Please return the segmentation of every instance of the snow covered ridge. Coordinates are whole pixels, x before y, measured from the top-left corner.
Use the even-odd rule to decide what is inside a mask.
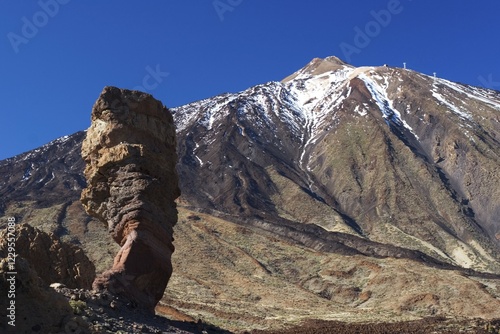
[[[217,122],[236,111],[238,120],[272,129],[276,127],[275,121],[281,122],[295,137],[300,138],[305,148],[314,143],[318,134],[335,119],[337,110],[349,96],[351,91],[350,81],[355,78],[362,80],[388,125],[404,128],[419,139],[415,131],[404,118],[401,111],[397,110],[388,89],[396,84],[399,93],[404,86],[403,69],[392,69],[388,72],[380,67],[354,67],[346,65],[317,59],[281,82],[272,82],[252,87],[242,92],[222,95],[192,103],[188,105],[172,109],[176,125],[179,133],[196,124],[200,125],[211,131]],[[481,103],[500,111],[500,93],[489,90],[463,85],[408,70],[408,75],[422,77],[429,85],[429,89],[437,104],[444,105],[452,113],[467,121],[472,121],[473,118],[468,101]],[[368,116],[368,106],[364,104],[353,107],[352,112],[361,117]],[[241,124],[236,124],[244,135],[245,131]]]
[[[65,143],[70,140],[73,135],[66,135],[56,139],[38,148],[31,151],[26,152],[10,158],[8,158],[0,162],[0,166],[7,164],[14,160],[23,161],[31,159],[39,155],[43,155],[48,150],[54,146],[59,146]]]
[[[315,117],[311,112],[319,102],[336,91],[338,90],[339,83],[345,83],[352,71],[350,68],[345,68],[338,71],[334,71],[315,76],[300,75],[284,86],[289,90],[290,94],[294,96],[298,107],[304,110],[304,115]]]
[[[226,94],[217,96],[172,109],[176,125],[177,131],[181,132],[191,125],[197,123],[203,126],[208,130],[212,129],[214,122],[227,116],[229,111],[228,105],[236,99],[244,100],[258,110],[262,111],[261,115],[263,123],[269,123],[270,117],[266,114],[270,111],[284,123],[288,123],[288,128],[300,131],[305,127],[312,128],[306,125],[316,124],[326,114],[317,106],[327,98],[332,104],[331,108],[335,103],[339,104],[337,98],[331,98],[336,94],[347,84],[352,68],[346,66],[340,70],[320,74],[315,76],[305,73],[300,74],[292,80],[285,83],[279,82],[271,82],[253,87],[241,92],[233,94]]]
[[[474,100],[488,105],[499,111],[500,109],[500,97],[492,93],[492,91],[487,90],[476,87],[462,85],[443,79],[436,79],[434,81],[433,87],[431,91],[433,96],[441,103],[448,107],[448,109],[462,118],[472,121],[473,117],[467,107],[467,102]],[[460,101],[455,97],[446,96],[448,95],[461,96]]]
[[[261,110],[260,119],[247,115],[255,122],[272,127],[272,116],[277,117],[295,136],[300,137],[305,145],[313,143],[318,132],[329,119],[336,117],[331,112],[337,109],[350,94],[350,80],[358,76],[364,80],[386,119],[406,128],[414,133],[410,126],[402,119],[400,113],[393,107],[392,102],[387,96],[386,89],[388,85],[388,78],[377,77],[386,81],[383,87],[363,73],[374,68],[354,68],[350,66],[339,66],[335,69],[324,71],[314,75],[306,68],[298,71],[296,76],[283,82],[273,82],[256,86],[235,94],[226,94],[203,100],[184,106],[172,109],[176,125],[179,133],[195,123],[203,126],[208,130],[212,129],[214,122],[228,116],[229,111],[228,104],[238,99],[252,106],[239,107],[238,113],[243,114],[250,111]],[[362,116],[368,115],[365,110],[366,106],[353,111]],[[271,112],[275,115],[267,115]]]
[[[224,94],[215,97],[195,102],[182,106],[170,109],[174,118],[177,131],[181,132],[198,120],[210,130],[216,117],[221,116],[222,110],[224,107],[238,97],[238,94]]]

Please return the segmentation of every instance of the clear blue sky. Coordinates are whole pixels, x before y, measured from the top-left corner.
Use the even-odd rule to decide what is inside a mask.
[[[170,108],[226,92],[237,92],[257,84],[284,78],[315,57],[338,56],[356,66],[389,64],[402,67],[403,61],[412,69],[456,81],[500,90],[500,2],[495,0],[462,1],[410,0],[308,0],[147,0],[143,1],[93,0],[0,0],[0,99],[0,160],[37,147],[58,137],[89,127],[91,107],[104,86],[113,85],[125,88],[143,88]],[[368,35],[363,39],[358,32]]]

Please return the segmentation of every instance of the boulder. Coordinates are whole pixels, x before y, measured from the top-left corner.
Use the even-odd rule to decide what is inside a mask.
[[[95,279],[95,267],[80,247],[61,241],[58,237],[53,234],[48,234],[27,224],[20,224],[15,227],[13,234],[15,237],[15,250],[17,255],[25,259],[31,266],[47,287],[52,283],[61,283],[70,288],[91,288],[93,280]],[[7,258],[8,252],[8,231],[6,229],[0,232],[0,258]]]
[[[95,276],[94,266],[79,247],[60,241],[55,235],[46,233],[26,224],[21,224],[16,226],[14,231],[9,230],[12,234],[8,235],[7,228],[0,232],[0,304],[0,316],[6,321],[0,321],[0,332],[31,333],[73,333],[72,329],[77,324],[81,334],[89,333],[87,325],[83,319],[75,316],[68,299],[51,288],[55,282],[63,282],[68,286],[85,288],[90,286]],[[12,247],[16,252],[15,263],[11,261]],[[15,239],[15,247],[12,246],[12,239]],[[64,283],[55,283],[61,285]]]

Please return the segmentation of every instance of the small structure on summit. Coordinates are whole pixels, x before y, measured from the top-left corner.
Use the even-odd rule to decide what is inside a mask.
[[[173,241],[173,227],[177,221],[177,213],[175,200],[180,194],[176,169],[177,162],[175,128],[172,116],[163,104],[146,93],[106,86],[92,108],[92,122],[82,146],[82,156],[87,165],[84,172],[88,186],[82,191],[81,200],[88,214],[97,218],[107,225],[109,233],[121,248],[114,260],[113,267],[96,278],[92,287],[97,290],[106,290],[123,296],[138,306],[152,311],[162,297],[172,272],[171,256],[174,250]]]

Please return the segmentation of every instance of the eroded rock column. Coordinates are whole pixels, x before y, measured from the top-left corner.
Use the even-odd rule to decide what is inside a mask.
[[[122,247],[115,258],[113,267],[96,278],[92,287],[97,290],[106,289],[113,293],[123,295],[137,305],[152,310],[161,298],[172,273],[171,256],[174,250],[173,241],[173,227],[177,221],[177,212],[174,200],[179,196],[178,179],[175,168],[177,160],[175,130],[173,119],[169,111],[149,94],[106,86],[92,109],[92,122],[82,146],[82,156],[86,163],[85,174],[87,181],[87,188],[82,191],[81,200],[87,212],[107,224],[110,235]]]

